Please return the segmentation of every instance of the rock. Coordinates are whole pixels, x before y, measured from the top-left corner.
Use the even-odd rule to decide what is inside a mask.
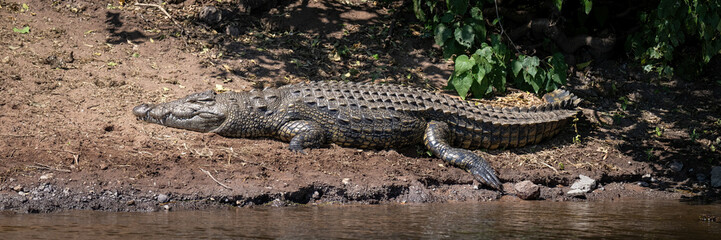
[[[39,177],[40,180],[45,180],[52,179],[54,175],[53,173],[47,173],[49,174],[45,174]]]
[[[711,183],[712,187],[718,188],[721,187],[721,166],[715,166],[712,168],[711,175]]]
[[[213,6],[206,6],[201,9],[201,10],[198,17],[202,21],[210,25],[214,25],[218,23],[222,20],[222,15],[221,10]]]
[[[157,197],[157,201],[161,203],[164,203],[168,201],[169,200],[169,196],[168,196],[164,194],[159,194]]]
[[[240,30],[236,27],[232,26],[227,26],[226,29],[226,34],[232,37],[237,37],[241,34]]]
[[[275,207],[283,207],[287,206],[287,203],[279,199],[275,199],[269,203],[270,206]]]
[[[320,197],[321,197],[319,192],[318,191],[314,191],[314,192],[311,197],[314,199],[320,199]]]
[[[574,197],[583,195],[595,189],[596,187],[596,181],[584,175],[579,175],[580,179],[573,183],[571,187],[571,190],[567,192],[567,195],[572,196]]]
[[[527,180],[519,183],[515,184],[514,188],[518,197],[525,200],[534,200],[539,198],[540,194],[540,187],[532,182]]]
[[[351,180],[350,178],[343,178],[342,181],[343,184],[346,185],[350,184]]]
[[[23,190],[23,187],[20,185],[18,185],[12,188],[14,191],[19,192]]]
[[[683,168],[683,163],[677,161],[673,161],[670,165],[669,167],[672,171],[676,172],[680,172]]]
[[[642,187],[649,187],[649,183],[648,183],[644,181],[640,181],[636,184]]]
[[[169,205],[163,205],[162,208],[166,211],[167,211],[171,210],[171,206]]]

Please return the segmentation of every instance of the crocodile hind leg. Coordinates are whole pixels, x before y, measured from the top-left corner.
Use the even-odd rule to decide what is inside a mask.
[[[278,134],[281,140],[290,142],[289,149],[296,152],[304,153],[303,148],[318,147],[325,143],[325,132],[320,125],[314,122],[303,120],[298,120],[285,123],[281,127]]]
[[[449,129],[446,123],[431,120],[428,124],[424,136],[424,143],[427,148],[433,152],[433,154],[447,162],[464,169],[470,172],[476,179],[485,184],[499,190],[502,190],[502,186],[494,171],[486,160],[466,149],[451,147],[447,142],[449,138]]]

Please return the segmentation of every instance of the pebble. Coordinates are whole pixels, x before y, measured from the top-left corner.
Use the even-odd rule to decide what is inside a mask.
[[[18,185],[12,188],[14,191],[19,192],[23,190],[23,187],[20,185]]]
[[[45,174],[39,177],[40,180],[46,180],[51,179],[55,176],[54,175],[53,173],[47,173],[49,174]]]
[[[350,184],[351,180],[350,178],[343,178],[342,181],[343,184],[346,185]]]
[[[157,201],[161,203],[164,203],[168,201],[169,200],[169,196],[168,196],[164,194],[159,194],[157,197]]]
[[[236,27],[232,26],[227,26],[226,29],[226,34],[230,36],[235,37],[239,36],[241,34],[240,30]]]
[[[678,161],[674,161],[670,164],[669,168],[673,171],[676,172],[680,172],[683,168],[684,164]]]
[[[648,183],[644,181],[640,181],[636,184],[642,187],[649,187],[649,183]]]
[[[198,17],[204,22],[210,25],[214,25],[218,23],[222,20],[222,15],[221,10],[213,6],[206,6],[201,9],[201,10]]]
[[[711,175],[711,183],[712,187],[716,188],[720,188],[721,186],[721,166],[715,166],[712,168]]]
[[[540,187],[532,182],[528,180],[515,184],[514,188],[518,197],[525,200],[534,200],[539,198],[540,196]]]
[[[163,209],[167,211],[171,210],[171,206],[169,205],[163,205],[163,207],[162,205]]]
[[[580,179],[573,183],[571,187],[571,190],[566,193],[569,196],[575,197],[580,196],[585,196],[585,193],[587,193],[595,189],[596,187],[596,181],[587,176],[583,175],[579,175]]]

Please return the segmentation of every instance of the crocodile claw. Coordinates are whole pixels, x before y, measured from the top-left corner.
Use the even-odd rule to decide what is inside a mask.
[[[478,167],[473,167],[469,169],[473,176],[480,182],[486,185],[498,190],[503,191],[503,185],[495,174],[494,170],[489,167],[485,167],[477,166]]]
[[[288,149],[293,152],[296,153],[298,153],[306,155],[309,153],[305,152],[303,148],[299,146],[290,145]]]

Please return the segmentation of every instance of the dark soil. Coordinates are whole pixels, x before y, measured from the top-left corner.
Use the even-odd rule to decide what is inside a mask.
[[[401,4],[369,1],[279,1],[273,6],[232,6],[214,1],[174,1],[164,6],[179,24],[175,25],[156,6],[119,6],[117,1],[0,1],[0,210],[27,212],[48,212],[67,209],[88,209],[112,211],[150,211],[171,207],[175,209],[203,209],[227,206],[318,204],[367,204],[502,201],[516,201],[512,184],[526,180],[542,185],[540,199],[553,201],[612,200],[632,198],[655,199],[674,199],[718,196],[719,190],[710,187],[710,167],[720,164],[721,88],[714,80],[702,79],[695,81],[663,80],[645,74],[632,64],[605,61],[571,72],[569,90],[582,97],[583,116],[552,140],[524,148],[478,152],[497,170],[508,194],[481,188],[468,173],[427,155],[421,146],[392,150],[360,150],[334,146],[308,150],[308,156],[287,151],[287,143],[266,139],[231,139],[148,124],[136,120],[129,110],[139,103],[168,101],[195,92],[219,87],[240,91],[299,82],[336,80],[404,84],[440,91],[452,70],[452,62],[443,60],[429,38],[422,38],[422,29],[407,11],[391,11]],[[595,179],[601,186],[579,198],[564,194],[581,173]],[[205,5],[217,5],[222,18],[217,22],[209,15],[198,14]],[[29,25],[30,33],[23,34],[12,31]]]

